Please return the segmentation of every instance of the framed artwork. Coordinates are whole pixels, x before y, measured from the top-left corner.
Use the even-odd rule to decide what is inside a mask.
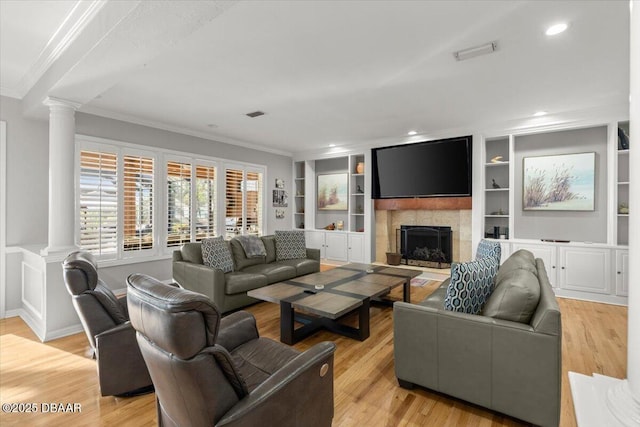
[[[288,205],[288,196],[286,191],[284,190],[273,190],[272,206],[275,207],[287,207]]]
[[[276,219],[284,219],[285,217],[285,210],[283,209],[276,209],[275,212]]]
[[[275,188],[280,189],[284,189],[284,180],[280,178],[276,178],[275,181]]]
[[[532,157],[523,157],[523,210],[552,211],[592,211],[596,208],[594,204],[595,196],[595,152]]]
[[[317,176],[317,206],[318,210],[348,210],[348,174],[344,173],[339,173],[337,174],[325,174]]]

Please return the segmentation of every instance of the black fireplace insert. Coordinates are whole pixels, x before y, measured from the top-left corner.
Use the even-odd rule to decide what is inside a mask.
[[[451,227],[445,226],[419,226],[401,225],[401,228],[397,230],[399,243],[399,249],[402,256],[401,264],[426,267],[441,268],[450,268],[452,261],[452,232]]]

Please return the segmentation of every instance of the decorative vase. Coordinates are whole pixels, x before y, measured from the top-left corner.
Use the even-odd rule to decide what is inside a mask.
[[[361,174],[365,173],[364,172],[364,162],[358,162],[356,166],[356,173]]]

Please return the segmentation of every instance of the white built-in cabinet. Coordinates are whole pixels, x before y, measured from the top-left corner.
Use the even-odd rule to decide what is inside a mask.
[[[355,153],[342,156],[306,160],[297,160],[293,162],[293,174],[295,185],[293,227],[297,229],[304,229],[307,247],[321,250],[321,259],[329,261],[371,263],[372,202],[370,197],[369,182],[367,178],[369,167],[367,163],[370,157],[368,153]],[[346,210],[338,211],[319,210],[316,205],[318,174],[346,174],[348,206]],[[334,224],[336,229],[331,231],[324,228],[329,224]]]
[[[615,250],[616,262],[616,294],[619,296],[628,296],[629,282],[629,254],[628,250]]]
[[[480,209],[473,212],[476,223],[481,225],[481,230],[475,229],[477,240],[484,238],[497,238],[502,248],[502,263],[511,254],[520,249],[527,249],[543,261],[553,289],[558,296],[626,305],[629,287],[628,270],[629,259],[628,254],[629,149],[618,141],[618,127],[628,138],[629,134],[629,121],[596,124],[606,129],[606,141],[603,140],[603,148],[607,161],[603,158],[597,173],[606,175],[606,186],[595,190],[607,193],[606,207],[599,209],[607,218],[607,229],[606,238],[593,244],[587,236],[583,241],[542,241],[550,235],[540,235],[538,239],[521,237],[523,230],[514,229],[521,223],[515,220],[515,213],[523,214],[520,200],[515,200],[516,174],[522,174],[521,158],[523,154],[518,155],[519,134],[485,137],[481,142],[481,161],[474,163],[481,166],[481,190],[474,192],[475,197],[481,197]],[[545,148],[541,148],[540,153],[535,155],[545,155]]]

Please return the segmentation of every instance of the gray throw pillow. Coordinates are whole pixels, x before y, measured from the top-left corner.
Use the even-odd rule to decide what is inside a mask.
[[[277,260],[298,259],[306,258],[306,245],[304,231],[300,230],[284,230],[282,231],[275,231],[276,256]]]
[[[227,242],[223,240],[222,236],[205,239],[202,240],[202,256],[204,265],[221,270],[225,273],[232,272],[234,265],[230,250]]]
[[[444,302],[444,310],[462,312],[472,314],[478,314],[485,303],[492,290],[495,276],[498,268],[497,262],[492,258],[484,258],[479,260],[463,263],[454,263],[451,268],[451,277]]]
[[[501,276],[499,282],[496,278],[496,287],[488,299],[482,311],[482,315],[494,318],[529,324],[532,317],[538,305],[540,297],[540,285],[537,276],[525,269],[514,269]]]

